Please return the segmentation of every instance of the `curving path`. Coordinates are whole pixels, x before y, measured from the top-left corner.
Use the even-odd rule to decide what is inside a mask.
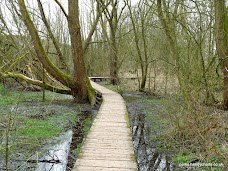
[[[125,102],[121,96],[117,93],[110,90],[91,81],[92,86],[98,91],[102,94],[103,101],[97,115],[95,119],[88,135],[84,143],[78,158],[72,171],[136,171],[137,169],[133,146],[131,133],[130,131],[128,117]]]

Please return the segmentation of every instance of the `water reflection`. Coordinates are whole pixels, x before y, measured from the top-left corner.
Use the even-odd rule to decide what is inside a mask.
[[[60,137],[60,141],[59,144],[55,145],[50,148],[47,149],[47,153],[40,159],[36,171],[62,171],[66,170],[67,164],[67,160],[70,148],[70,146],[72,138],[72,134],[73,134],[71,130],[70,130]]]
[[[141,111],[141,107],[142,109],[144,104],[134,103],[134,99],[133,101],[127,103],[128,110],[131,127],[131,130],[133,138],[133,143],[136,156],[136,159],[139,171],[170,171],[174,170],[173,166],[170,162],[170,161],[166,155],[162,153],[159,153],[156,147],[153,143],[150,138],[151,136],[150,127],[146,120],[145,119],[145,114]]]

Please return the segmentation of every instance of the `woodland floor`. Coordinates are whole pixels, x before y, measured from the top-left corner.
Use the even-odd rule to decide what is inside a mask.
[[[96,110],[89,105],[85,104],[76,104],[73,100],[71,96],[58,94],[46,91],[45,101],[42,100],[42,92],[24,91],[17,91],[1,87],[0,96],[0,138],[0,170],[6,170],[6,166],[5,161],[8,160],[8,169],[21,171],[28,170],[34,170],[36,166],[36,161],[37,157],[41,158],[46,151],[45,147],[50,147],[60,141],[57,137],[61,137],[61,134],[69,130],[73,130],[73,135],[71,151],[68,159],[69,161],[68,166],[71,167],[75,161],[77,152],[80,148],[80,144],[82,141],[84,136],[88,131],[92,122],[92,118]]]
[[[81,105],[75,104],[70,96],[56,94],[56,93],[46,92],[46,101],[42,102],[42,92],[16,91],[5,89],[2,86],[0,94],[0,132],[1,136],[0,153],[0,170],[4,170],[6,157],[4,153],[8,150],[9,163],[9,167],[14,170],[23,165],[33,156],[38,154],[43,155],[42,146],[51,145],[57,143],[55,137],[70,129],[75,130],[71,152],[68,158],[70,162],[67,166],[71,167],[74,162],[77,153],[80,149],[80,145],[77,146],[82,140],[84,136],[89,129],[95,112],[89,105]],[[181,142],[179,144],[173,141],[172,134],[168,134],[170,127],[170,113],[174,113],[178,112],[181,98],[175,97],[150,95],[134,91],[120,91],[126,101],[128,109],[134,143],[136,150],[137,159],[139,170],[146,171],[156,169],[156,159],[160,160],[158,156],[165,156],[166,166],[173,168],[173,170],[206,170],[223,171],[226,167],[209,167],[193,168],[185,167],[180,168],[173,166],[182,163],[196,162],[199,161],[205,163],[222,163],[225,165],[226,158],[224,157],[227,152],[226,141],[227,135],[216,142],[224,144],[224,150],[217,150],[217,152],[222,154],[213,155],[203,160],[199,158],[199,152],[195,153],[191,148],[187,149],[182,147]],[[34,165],[29,165],[26,170],[34,170]],[[9,138],[8,149],[6,143]],[[216,147],[221,148],[219,143]],[[203,151],[201,155],[205,155]]]

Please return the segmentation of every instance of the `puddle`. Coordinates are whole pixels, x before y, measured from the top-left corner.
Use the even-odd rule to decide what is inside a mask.
[[[27,116],[33,118],[38,119],[42,119],[53,114],[55,114],[64,109],[64,111],[72,110],[76,113],[81,113],[77,115],[77,120],[73,120],[68,123],[64,125],[59,125],[59,127],[63,127],[69,131],[66,132],[57,137],[55,137],[51,140],[47,140],[45,147],[38,146],[34,151],[26,151],[26,146],[24,147],[22,152],[16,152],[11,154],[8,164],[9,170],[20,171],[66,171],[71,170],[76,160],[77,156],[75,149],[80,145],[83,140],[85,133],[89,128],[92,123],[92,120],[95,116],[99,107],[99,103],[93,107],[89,105],[85,104],[80,105],[80,110],[77,108],[75,108],[75,104],[70,101],[59,101],[55,100],[53,105],[49,105],[48,110],[44,109],[46,108],[41,106],[44,104],[37,104],[35,103],[28,106],[34,112],[30,112],[26,106],[20,106],[21,113]],[[2,137],[0,140],[0,171],[7,170],[5,167],[5,159],[2,153],[1,145],[5,145]],[[65,109],[61,105],[64,103]],[[39,109],[42,111],[35,112]],[[2,125],[0,123],[0,130]],[[39,115],[40,112],[43,115]],[[52,108],[49,110],[50,106]],[[0,132],[0,134],[4,132]],[[39,151],[35,150],[39,149]]]
[[[37,168],[36,167],[35,171],[62,171],[66,170],[67,166],[67,161],[71,143],[73,132],[70,130],[65,133],[65,134],[61,136],[61,140],[60,140],[59,144],[55,145],[50,148],[47,149],[47,153],[40,159]]]
[[[96,113],[96,112],[92,110],[88,111],[88,110],[83,111],[83,109],[81,113],[78,117],[78,118],[77,122],[73,125],[72,126],[71,130],[67,132],[63,135],[61,137],[61,141],[56,145],[52,146],[52,147],[47,149],[47,153],[37,162],[39,162],[35,170],[36,171],[70,171],[73,167],[77,157],[75,151],[75,149],[82,143],[84,136],[85,138],[85,132],[84,134],[83,129],[84,127],[88,127],[91,125],[86,125],[89,123],[85,123],[86,118],[87,119],[92,119]]]
[[[134,149],[136,157],[137,166],[139,171],[172,171],[174,170],[174,166],[170,163],[169,157],[162,153],[159,153],[157,149],[155,144],[150,140],[150,134],[151,134],[150,130],[149,123],[146,122],[145,117],[145,113],[144,115],[141,109],[145,108],[144,107],[142,103],[137,102],[133,102],[136,100],[129,99],[131,100],[127,102],[127,105],[129,116],[133,141]],[[135,99],[139,98],[139,95],[134,96],[134,94],[131,94],[130,97]],[[128,96],[125,98],[129,98],[129,94],[128,94],[124,96]],[[137,105],[134,104],[137,103]]]

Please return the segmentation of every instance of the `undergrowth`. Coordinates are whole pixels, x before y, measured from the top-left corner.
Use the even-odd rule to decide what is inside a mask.
[[[189,104],[188,107],[184,106],[180,98],[175,98],[166,96],[160,99],[156,99],[156,97],[150,97],[143,100],[144,105],[152,105],[152,108],[142,110],[146,113],[146,116],[149,124],[151,124],[150,128],[152,133],[151,132],[151,137],[152,141],[156,144],[158,150],[165,152],[171,156],[174,164],[178,166],[184,163],[207,163],[215,165],[219,164],[225,166],[223,167],[203,167],[197,168],[201,171],[213,170],[224,170],[227,165],[227,158],[228,154],[227,145],[227,112],[210,107],[201,105]],[[192,169],[198,169],[193,167]]]
[[[163,136],[164,144],[176,152],[177,156],[174,156],[174,160],[176,164],[185,163],[193,163],[198,162],[203,163],[222,164],[227,167],[227,156],[228,156],[226,136],[227,122],[226,124],[227,113],[208,107],[200,105],[193,105],[187,108],[183,108],[175,113],[169,112],[169,128]],[[212,168],[206,167],[200,169],[209,170]],[[216,169],[222,169],[220,168],[213,168]]]
[[[198,163],[211,164],[215,167],[181,167],[180,169],[186,170],[208,171],[212,170],[217,171],[222,171],[227,169],[228,162],[227,155],[228,157],[227,142],[227,126],[228,112],[217,109],[212,106],[206,106],[202,103],[198,103],[194,100],[187,101],[187,105],[184,105],[183,98],[175,94],[161,96],[142,96],[139,98],[133,98],[133,100],[129,97],[125,98],[127,101],[131,102],[134,100],[142,104],[141,111],[145,114],[147,123],[148,123],[150,129],[151,141],[156,145],[156,149],[169,155],[176,166],[180,166],[180,164]],[[106,87],[118,92],[118,88],[116,86],[106,85],[108,83],[101,83]],[[129,91],[126,87],[120,91]],[[218,163],[221,167],[217,167]],[[120,85],[119,87],[125,87]]]

